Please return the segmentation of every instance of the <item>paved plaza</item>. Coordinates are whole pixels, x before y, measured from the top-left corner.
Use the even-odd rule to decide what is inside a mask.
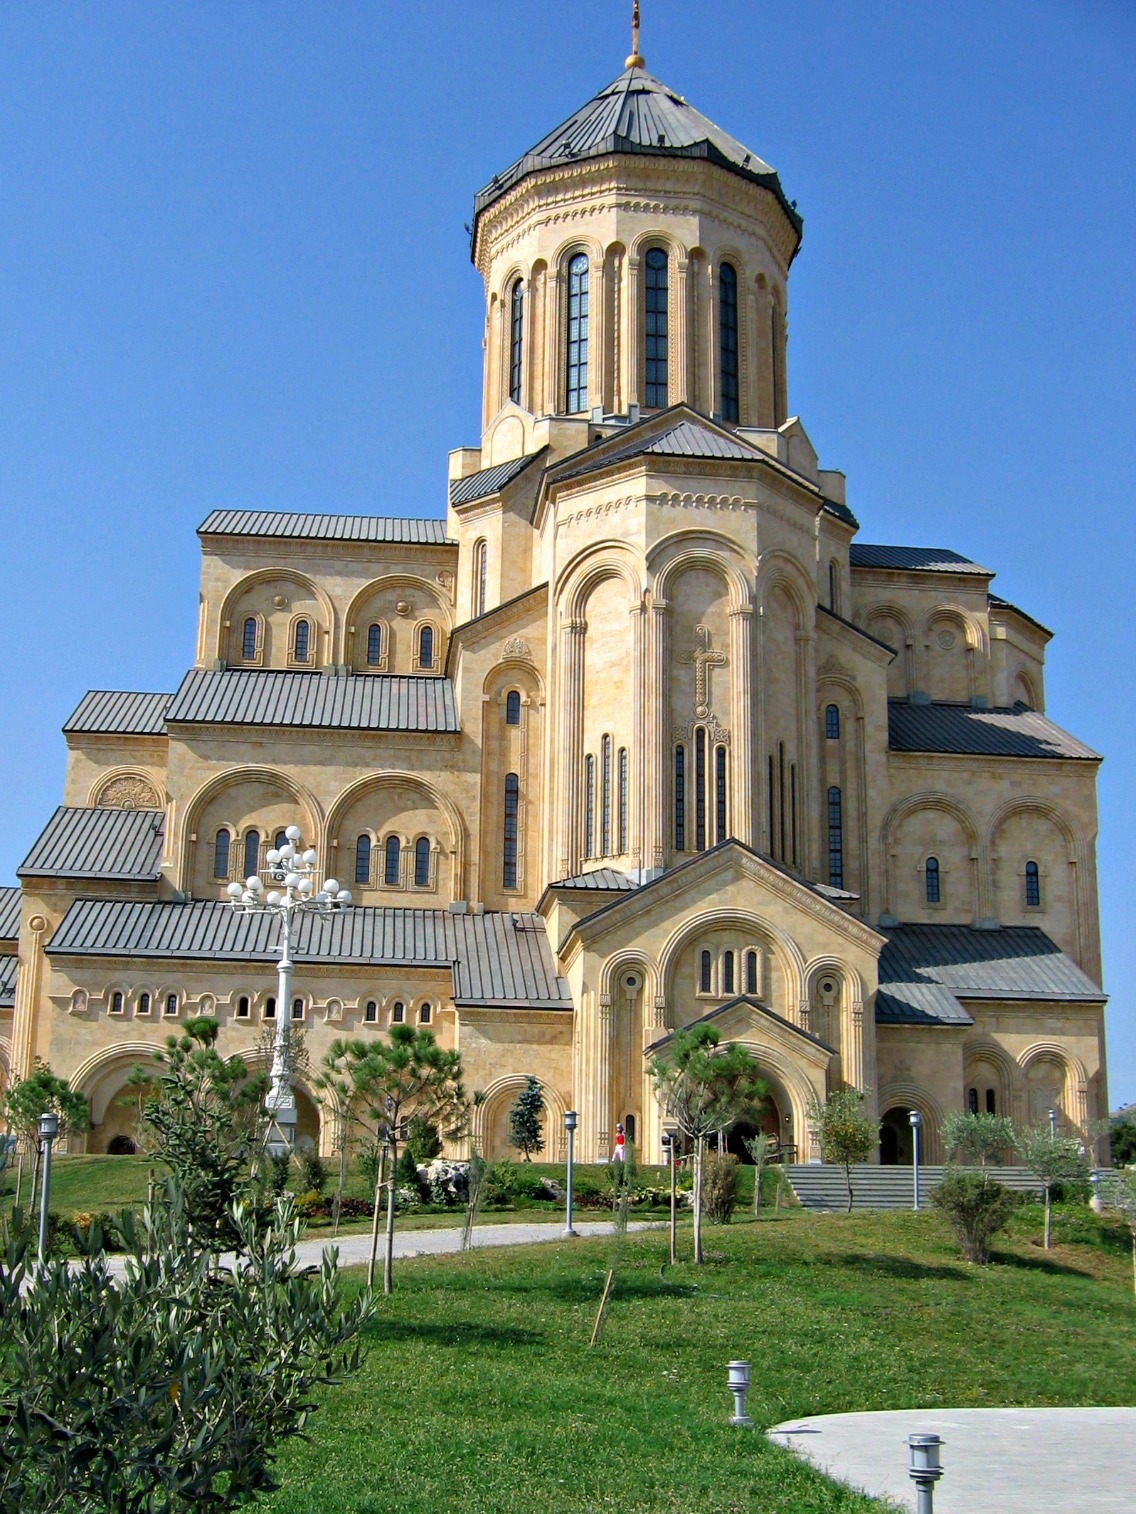
[[[941,1435],[943,1476],[934,1493],[934,1514],[1127,1514],[1136,1506],[1136,1408],[939,1409],[824,1415],[789,1421],[766,1432],[771,1440],[796,1452],[833,1478],[878,1497],[889,1498],[902,1509],[915,1510],[915,1489],[908,1475],[908,1434],[929,1431]]]

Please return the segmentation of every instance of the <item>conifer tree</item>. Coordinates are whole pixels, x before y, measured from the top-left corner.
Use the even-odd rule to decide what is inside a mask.
[[[543,1089],[538,1079],[532,1075],[527,1075],[524,1085],[509,1113],[510,1135],[511,1144],[522,1152],[526,1161],[531,1162],[533,1152],[539,1153],[545,1149],[542,1128],[543,1106]]]

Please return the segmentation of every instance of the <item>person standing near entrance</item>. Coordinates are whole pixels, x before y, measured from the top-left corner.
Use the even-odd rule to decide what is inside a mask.
[[[612,1156],[612,1162],[622,1162],[625,1160],[625,1136],[623,1123],[616,1123],[615,1147]]]

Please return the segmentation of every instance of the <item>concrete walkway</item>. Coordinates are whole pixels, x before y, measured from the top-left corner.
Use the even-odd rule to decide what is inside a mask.
[[[908,1434],[929,1431],[941,1435],[943,1476],[934,1492],[934,1514],[1123,1514],[1130,1514],[1136,1503],[1136,1408],[1002,1409],[943,1409],[825,1415],[785,1423],[766,1432],[774,1443],[784,1445],[837,1480],[875,1496],[892,1500],[901,1510],[916,1510],[915,1489],[908,1475]]]

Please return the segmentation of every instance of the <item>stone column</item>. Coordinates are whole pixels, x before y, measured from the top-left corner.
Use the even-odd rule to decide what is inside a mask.
[[[624,388],[622,369],[623,359],[622,323],[623,315],[623,260],[620,252],[613,254],[612,271],[612,410],[615,415],[621,413]]]
[[[797,650],[797,696],[800,779],[798,787],[798,865],[807,878],[819,875],[819,858],[816,845],[817,828],[814,811],[819,761],[816,717],[815,634],[811,631],[798,631],[796,636]]]
[[[606,326],[606,273],[603,258],[592,260],[589,279],[589,354],[588,409],[597,404],[602,406],[605,387],[605,364],[607,335]]]
[[[717,280],[714,265],[707,263],[707,311],[706,332],[708,339],[708,362],[707,407],[712,416],[720,410],[720,369],[717,359],[719,339],[720,314],[718,309]]]
[[[644,712],[644,743],[645,827],[643,841],[643,867],[656,870],[663,869],[669,844],[668,803],[671,743],[668,674],[668,606],[665,600],[656,599],[651,602],[647,633],[646,680],[647,695]]]
[[[691,355],[689,337],[689,260],[683,256],[676,260],[676,276],[675,327],[669,355],[672,359],[668,365],[669,371],[675,374],[674,392],[668,394],[669,403],[686,402],[690,394],[690,367]]]
[[[578,870],[581,844],[580,798],[583,732],[582,686],[586,622],[581,618],[562,622],[559,679],[559,746],[560,758],[558,815],[559,841],[556,851],[559,859],[559,877],[573,876]]]
[[[612,1134],[611,1123],[612,1097],[612,1045],[614,1022],[611,995],[600,993],[596,1021],[595,1062],[595,1091],[594,1126],[596,1133],[596,1156],[610,1156]]]
[[[756,846],[752,790],[753,756],[751,713],[753,702],[751,649],[752,609],[747,605],[730,610],[731,712],[730,716],[731,756],[730,830],[737,839],[750,846]]]
[[[544,362],[544,413],[551,415],[560,411],[562,349],[560,338],[564,284],[563,271],[558,267],[546,275]]]
[[[37,1041],[36,1033],[41,981],[46,965],[43,947],[49,924],[43,914],[33,914],[28,922],[29,936],[19,955],[13,1024],[13,1036],[10,1077],[13,1083],[29,1077],[33,1072]]]
[[[627,846],[633,867],[644,867],[644,841],[645,819],[643,803],[643,776],[646,766],[646,750],[645,732],[647,728],[650,702],[646,694],[650,686],[647,668],[648,652],[648,637],[644,634],[645,605],[639,604],[631,608],[633,689],[632,704],[632,730],[627,752],[631,769],[628,775],[628,827]],[[618,770],[613,775],[614,790],[613,823],[618,828],[619,789]]]
[[[625,303],[625,334],[624,343],[626,354],[626,397],[628,403],[641,403],[641,394],[639,336],[639,273],[640,261],[638,257],[629,255],[627,259],[627,297]]]

